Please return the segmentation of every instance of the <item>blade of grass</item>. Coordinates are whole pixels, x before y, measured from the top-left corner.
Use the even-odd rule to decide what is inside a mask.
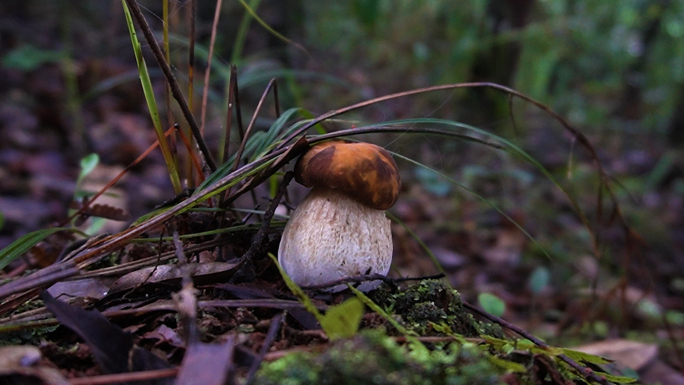
[[[501,148],[523,159],[535,167],[558,188],[563,192],[578,216],[588,230],[592,240],[592,247],[595,243],[595,236],[588,219],[576,200],[553,176],[548,170],[535,159],[522,149],[511,142],[499,136],[469,125],[442,119],[426,118],[420,119],[407,119],[387,122],[382,124],[438,124],[470,130],[500,142],[503,146]],[[373,125],[365,127],[347,130],[338,131],[333,133],[312,138],[309,141],[313,143],[321,140],[356,134],[360,129],[362,133],[372,132],[375,128],[381,131],[387,131],[381,129],[380,125]],[[432,171],[472,193],[510,220],[508,216],[490,202],[465,186],[444,175],[429,168],[426,169]],[[425,168],[425,166],[411,159],[395,154],[397,156]],[[411,127],[404,129],[406,133],[413,132],[425,132]],[[474,140],[492,147],[492,144],[481,140]],[[472,140],[477,138],[463,136]],[[535,244],[539,245],[534,239],[530,238]],[[519,228],[524,231],[517,223],[513,222]],[[544,250],[544,255],[549,255]],[[392,132],[397,129],[391,128]],[[529,233],[524,234],[529,237]]]
[[[163,41],[165,57],[167,63],[171,63],[170,53],[169,32],[169,0],[163,0]],[[166,118],[167,127],[172,127],[175,123],[171,106],[171,95],[170,86],[166,83],[164,96],[166,109],[167,119]],[[172,147],[173,163],[177,166],[179,165],[177,151]],[[176,145],[175,134],[171,136],[171,145]]]
[[[188,65],[188,110],[192,113],[194,105],[194,83],[195,61],[196,25],[196,18],[197,0],[191,0],[191,5],[187,14],[187,19],[189,34]],[[188,152],[188,158],[186,161],[186,175],[190,186],[194,186],[194,181],[192,163],[192,154]],[[194,138],[192,134],[192,128],[188,125],[186,136],[189,137],[191,151],[194,153]]]
[[[136,33],[130,11],[124,0],[122,2],[131,40],[138,66],[140,80],[143,87],[144,94],[157,136],[164,159],[166,163],[169,174],[174,190],[177,194],[181,192],[182,188],[176,165],[174,161],[160,121],[153,89],[145,61],[142,55],[142,49]]]
[[[204,140],[199,131],[199,127],[191,112],[186,101],[181,92],[177,82],[169,65],[164,59],[163,54],[140,8],[135,0],[123,0],[128,5],[130,12],[135,18],[145,37],[147,42],[152,50],[154,56],[169,84],[173,95],[182,111],[185,118],[191,128],[196,141],[209,168],[213,171],[217,168],[212,156]]]
[[[74,228],[57,227],[55,228],[44,229],[25,234],[0,251],[0,270],[1,270],[14,260],[19,257],[31,248],[50,235],[62,231],[69,231],[78,233],[83,236],[87,237],[87,235],[79,230]]]
[[[266,133],[256,146],[251,156],[250,161],[252,161],[266,154],[272,147],[276,145],[279,135],[287,123],[295,114],[304,112],[305,110],[301,108],[292,108],[287,110],[274,122]]]
[[[302,46],[292,41],[279,33],[272,28],[256,14],[256,12],[243,0],[239,0],[248,13],[250,13],[253,18],[264,28],[279,39],[287,43],[292,45],[301,50],[308,55],[309,55],[308,51]]]
[[[243,50],[249,28],[250,22],[252,21],[254,13],[247,11],[244,15],[240,23],[233,46],[234,47],[231,55],[230,62],[236,66],[241,60]],[[247,8],[248,10],[257,9],[261,1],[261,0],[251,0]]]
[[[293,112],[289,109],[278,119],[273,124],[267,133],[260,131],[252,135],[247,142],[244,149],[244,154],[255,154],[251,157],[251,161],[255,161],[262,156],[266,156],[266,150],[257,151],[257,147],[271,149],[279,143],[278,141],[264,140],[265,135],[275,134],[281,131],[288,118],[292,116]],[[233,154],[228,160],[219,166],[217,170],[207,177],[207,179],[196,190],[200,191],[226,176],[234,168],[234,164],[237,154]],[[286,135],[294,129],[296,129],[307,122],[296,122],[291,126],[284,130],[280,136]],[[294,108],[296,110],[302,110]]]
[[[420,246],[430,258],[435,266],[439,271],[441,273],[446,274],[446,272],[439,261],[434,254],[430,249],[415,232],[410,229],[406,224],[397,217],[388,211],[386,214],[389,219],[395,222],[405,229],[411,236]]]

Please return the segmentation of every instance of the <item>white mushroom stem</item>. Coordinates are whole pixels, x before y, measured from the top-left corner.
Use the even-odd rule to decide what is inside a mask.
[[[285,228],[279,248],[278,259],[286,273],[300,286],[308,286],[328,283],[345,277],[369,274],[387,274],[391,263],[393,246],[392,245],[390,223],[383,210],[377,210],[361,204],[337,190],[319,187],[314,187],[293,213]],[[380,281],[363,283],[359,288],[363,290],[369,290],[378,286]],[[337,291],[347,287],[341,284],[330,290]]]

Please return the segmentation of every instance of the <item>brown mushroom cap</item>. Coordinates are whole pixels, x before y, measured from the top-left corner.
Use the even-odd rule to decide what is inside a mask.
[[[364,205],[380,210],[385,210],[393,206],[398,198],[400,186],[400,179],[397,166],[390,153],[378,146],[367,143],[346,143],[338,141],[320,143],[314,146],[299,159],[295,167],[295,179],[303,185],[308,187],[323,186],[341,191]]]

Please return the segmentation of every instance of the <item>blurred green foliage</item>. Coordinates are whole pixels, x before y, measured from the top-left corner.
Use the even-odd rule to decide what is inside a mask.
[[[611,2],[599,2],[590,0],[498,1],[475,0],[465,1],[356,0],[349,2],[304,2],[307,46],[323,47],[334,55],[334,61],[375,73],[370,83],[380,83],[394,91],[436,84],[472,81],[510,81],[510,86],[548,104],[577,125],[597,128],[626,129],[634,127],[609,118],[619,112],[626,86],[641,89],[640,111],[636,116],[645,130],[662,130],[666,128],[684,77],[684,1],[623,0]],[[502,71],[511,71],[510,79],[498,77]],[[515,55],[500,54],[508,50],[517,51]],[[487,68],[483,73],[483,60]]]

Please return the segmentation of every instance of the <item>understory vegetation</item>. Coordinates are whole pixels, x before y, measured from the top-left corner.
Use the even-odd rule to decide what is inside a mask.
[[[684,1],[494,0],[447,1],[361,0],[328,3],[299,0],[46,2],[27,0],[0,3],[0,383],[74,384],[135,383],[218,384],[535,384],[684,383],[684,92]],[[308,190],[291,179],[295,161],[312,146],[330,140],[375,142],[395,159],[402,182],[398,203],[388,210],[393,239],[393,261],[389,276],[356,276],[316,287],[299,287],[285,274],[276,257],[284,226]],[[382,285],[368,293],[357,290],[361,283],[382,280]]]

